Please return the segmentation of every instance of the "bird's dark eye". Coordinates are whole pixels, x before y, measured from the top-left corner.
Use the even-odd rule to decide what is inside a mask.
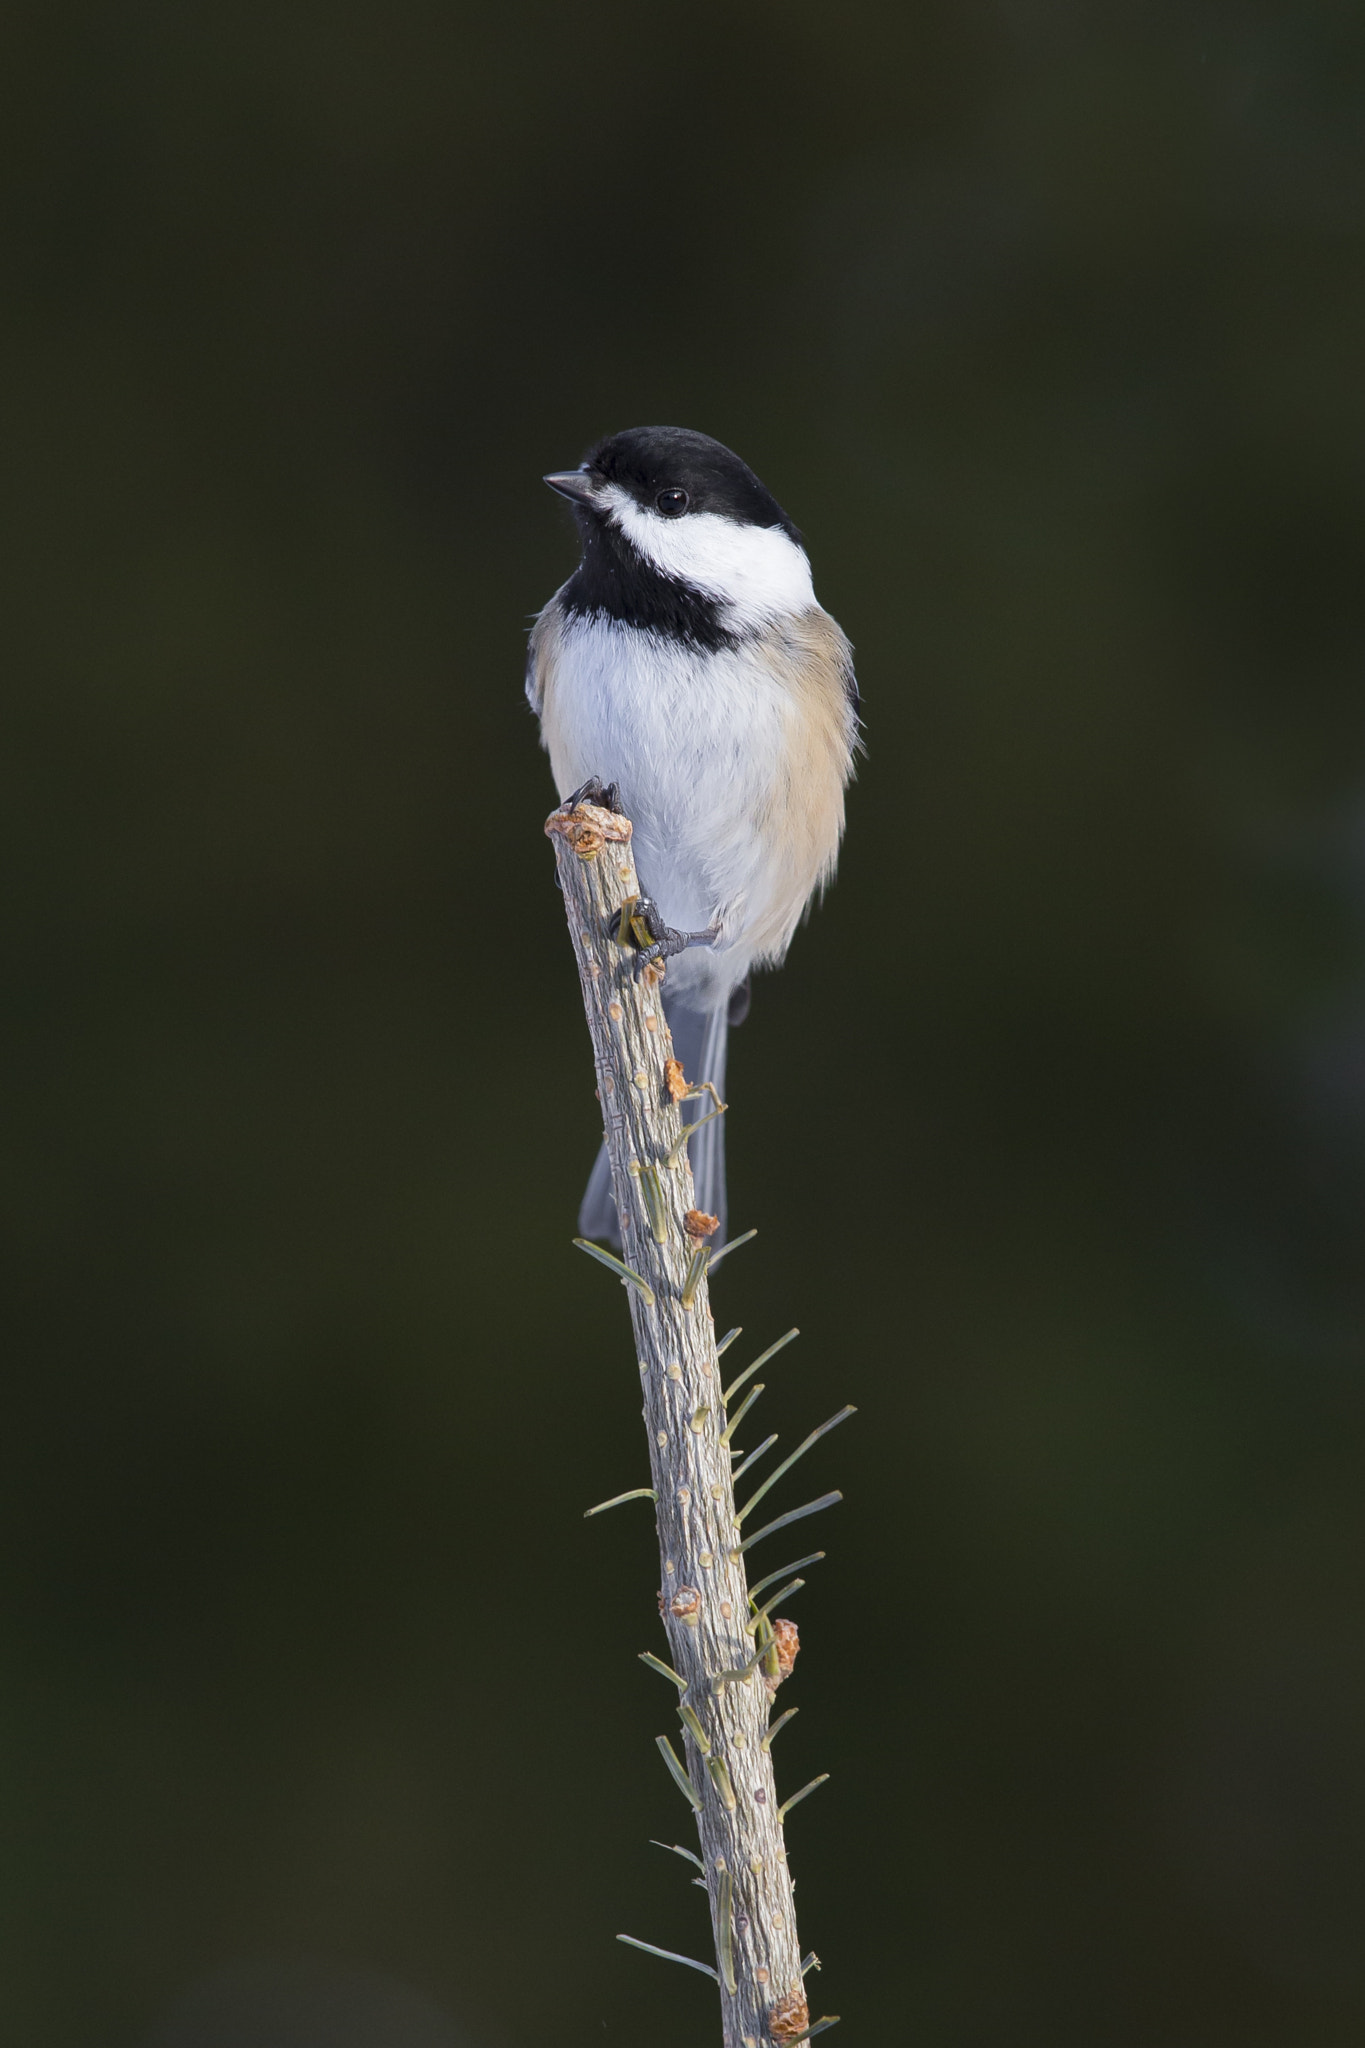
[[[688,492],[680,488],[668,488],[659,492],[656,497],[656,507],[663,516],[670,518],[678,517],[686,512],[689,502]]]

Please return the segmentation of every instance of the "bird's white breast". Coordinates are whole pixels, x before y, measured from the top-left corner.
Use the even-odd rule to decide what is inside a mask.
[[[593,775],[620,785],[622,803],[635,825],[635,854],[641,880],[670,926],[690,932],[721,922],[722,939],[716,948],[695,948],[669,963],[669,987],[716,999],[744,978],[774,911],[773,834],[775,812],[791,751],[794,708],[790,692],[751,645],[709,653],[603,618],[561,617],[544,694],[542,725],[561,799]],[[812,882],[806,881],[795,909],[793,924]]]

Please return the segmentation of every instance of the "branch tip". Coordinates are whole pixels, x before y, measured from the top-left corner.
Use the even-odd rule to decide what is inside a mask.
[[[707,1768],[723,1805],[727,1811],[732,1813],[736,1810],[737,1802],[727,1766],[723,1758],[713,1756],[707,1759]]]
[[[779,1529],[842,1501],[843,1497],[841,1491],[835,1490],[776,1519],[748,1537],[738,1548],[740,1554]]]
[[[624,1285],[634,1286],[646,1307],[654,1307],[655,1295],[645,1279],[637,1272],[604,1248],[584,1238],[577,1237],[572,1240],[576,1247],[582,1250],[616,1275]]]
[[[753,1635],[761,1623],[781,1600],[803,1587],[806,1582],[803,1578],[797,1577],[783,1585],[745,1625],[746,1633]]]
[[[796,1706],[787,1710],[771,1724],[761,1742],[761,1748],[770,1754],[772,1742],[785,1725],[800,1711]]]
[[[703,1126],[726,1112],[728,1104],[718,1102],[718,1106],[695,1120],[684,1125],[679,1136],[665,1158],[664,1163],[669,1169],[676,1169],[685,1155],[688,1140]],[[691,1090],[688,1094],[696,1094],[698,1090]]]
[[[680,1304],[685,1311],[690,1311],[694,1305],[698,1289],[711,1261],[711,1252],[709,1246],[690,1238],[693,1247],[687,1271],[680,1294]]]
[[[778,1434],[774,1432],[736,1467],[731,1474],[732,1485],[756,1464],[778,1440]],[[732,1457],[738,1455],[742,1457],[742,1453],[732,1452]]]
[[[679,1953],[665,1950],[653,1944],[625,1934],[617,1934],[617,1940],[658,1958],[675,1962],[702,1972],[715,1981],[719,1982],[716,1970],[709,1965],[698,1960],[684,1956]]]
[[[765,1383],[758,1383],[752,1389],[732,1418],[728,1419],[726,1428],[721,1435],[721,1442],[724,1446],[729,1444],[734,1433],[756,1400],[763,1393]]]
[[[799,1336],[799,1328],[794,1327],[772,1345],[750,1364],[725,1391],[723,1398],[726,1405],[741,1386],[769,1360],[788,1344]]]
[[[817,1552],[783,1566],[755,1584],[750,1590],[749,1595],[751,1601],[757,1600],[758,1596],[787,1572],[795,1573],[818,1561],[823,1561],[827,1554],[823,1552]]]
[[[712,1261],[712,1272],[723,1259],[759,1234],[756,1226],[733,1239],[729,1240],[714,1253]]]
[[[666,1736],[656,1737],[656,1744],[665,1763],[676,1783],[695,1811],[701,1811],[702,1801]]]
[[[705,1757],[710,1757],[712,1747],[710,1738],[694,1709],[684,1702],[679,1705],[678,1712],[687,1730],[700,1753]]]
[[[829,1779],[830,1773],[826,1772],[811,1780],[796,1793],[778,1807],[778,1821],[784,1821],[788,1812],[807,1797],[816,1789]]]
[[[681,1677],[672,1667],[651,1652],[638,1653],[639,1660],[669,1680],[683,1693],[687,1690],[688,1681]]]
[[[642,1487],[628,1491],[604,1501],[585,1511],[583,1518],[590,1518],[615,1506],[637,1498],[646,1498],[657,1504],[657,1496],[654,1488]]]
[[[720,1965],[720,1979],[728,1993],[733,1996],[737,1988],[734,1959],[733,1912],[733,1879],[727,1867],[721,1874],[719,1893],[717,1922],[718,1930],[718,1958]]]
[[[666,1844],[654,1838],[650,1838],[651,1845],[660,1847],[683,1858],[695,1866],[704,1875],[705,1867],[700,1858],[693,1852],[678,1844]]]
[[[811,1433],[768,1477],[757,1489],[744,1506],[736,1511],[736,1521],[742,1523],[752,1509],[801,1457],[822,1437],[856,1412],[856,1407],[850,1403]]]

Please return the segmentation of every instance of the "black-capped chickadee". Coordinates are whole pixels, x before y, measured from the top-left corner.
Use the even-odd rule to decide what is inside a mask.
[[[582,547],[580,566],[539,615],[531,633],[526,684],[560,797],[605,795],[634,821],[634,854],[645,897],[636,908],[653,943],[644,956],[668,960],[663,1008],[688,1081],[710,1081],[724,1095],[727,1027],[745,1014],[750,969],[780,964],[808,902],[833,874],[844,823],[844,794],[858,743],[859,705],[849,641],[816,600],[801,535],[759,479],[735,454],[705,434],[673,427],[643,427],[616,434],[595,447],[579,468],[543,479],[573,505]],[[723,1117],[701,1129],[691,1148],[697,1203],[726,1223]],[[578,1220],[583,1236],[621,1242],[605,1147],[591,1175]]]

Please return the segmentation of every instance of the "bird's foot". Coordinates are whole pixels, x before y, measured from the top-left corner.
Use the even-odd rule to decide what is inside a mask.
[[[585,802],[615,813],[619,810],[620,798],[618,785],[614,782],[603,784],[599,777],[592,776],[562,802],[561,809],[566,813],[570,812],[580,803]]]
[[[662,963],[693,945],[713,944],[719,936],[720,927],[716,925],[699,932],[681,932],[665,924],[652,898],[642,894],[628,906],[628,916],[624,921],[639,948],[635,964],[637,974],[648,966]]]

